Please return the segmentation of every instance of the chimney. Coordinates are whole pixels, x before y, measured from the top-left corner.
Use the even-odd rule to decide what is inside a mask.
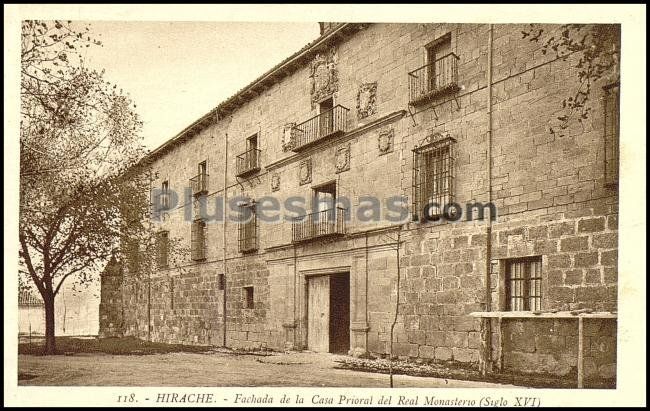
[[[320,34],[321,36],[325,34],[333,29],[341,23],[333,22],[319,22],[320,30]]]

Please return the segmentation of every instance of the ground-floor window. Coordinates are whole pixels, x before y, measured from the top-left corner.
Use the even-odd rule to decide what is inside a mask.
[[[506,263],[506,276],[505,280],[506,292],[506,309],[512,311],[532,311],[541,310],[542,289],[542,260],[540,255],[536,257],[531,257],[507,260]]]

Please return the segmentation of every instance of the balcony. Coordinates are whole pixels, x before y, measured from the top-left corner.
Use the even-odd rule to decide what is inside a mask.
[[[409,104],[414,105],[423,104],[443,95],[448,93],[452,93],[460,90],[458,82],[458,62],[459,58],[454,53],[450,53],[433,62],[408,73],[409,77]]]
[[[297,243],[327,237],[333,237],[345,235],[345,216],[346,210],[340,207],[337,207],[308,214],[298,218],[293,222],[292,231],[292,242]]]
[[[252,174],[260,170],[260,164],[261,150],[257,149],[249,149],[249,150],[241,154],[236,157],[236,177],[243,177],[247,175]]]
[[[239,224],[239,251],[242,253],[248,253],[256,251],[258,249],[258,245],[257,222],[254,213],[251,221]]]
[[[207,194],[208,190],[208,181],[209,175],[203,173],[196,176],[190,179],[190,183],[192,190],[193,195],[196,196]]]
[[[344,133],[347,127],[347,117],[349,109],[338,104],[331,109],[311,118],[308,120],[293,127],[291,135],[291,147],[294,152],[298,152],[325,138]]]

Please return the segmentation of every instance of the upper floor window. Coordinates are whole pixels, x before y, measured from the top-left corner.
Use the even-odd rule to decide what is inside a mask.
[[[334,112],[333,114],[334,102],[331,97],[324,100],[319,103],[319,135],[322,136],[326,136],[330,135],[333,131],[334,123]]]
[[[425,65],[409,73],[409,81],[410,103],[413,105],[429,101],[444,93],[456,91],[459,89],[457,64],[458,58],[452,51],[451,38],[451,32],[425,46]]]
[[[258,246],[257,219],[255,203],[248,203],[240,205],[242,215],[245,220],[239,223],[239,249],[241,253],[251,252],[257,250]]]
[[[238,177],[242,177],[260,170],[260,154],[261,152],[258,147],[258,135],[256,134],[246,139],[246,151],[236,157],[236,174]]]
[[[164,210],[168,210],[170,208],[169,189],[169,181],[163,181],[162,184],[161,188],[160,201],[161,208]]]
[[[618,183],[619,174],[619,130],[620,126],[619,113],[619,83],[617,82],[605,87],[604,116],[604,172],[605,184],[610,185]]]
[[[542,261],[541,256],[516,259],[506,260],[505,285],[506,309],[510,311],[537,311],[541,310],[542,289]]]
[[[194,195],[202,195],[207,193],[208,181],[207,165],[207,161],[203,161],[198,164],[198,174],[194,177],[190,179],[190,182],[192,187],[192,191]]]
[[[254,150],[258,148],[258,135],[256,134],[253,135],[246,139],[247,146],[247,150]]]
[[[438,220],[445,211],[450,211],[449,205],[453,202],[454,186],[454,161],[453,148],[455,141],[452,137],[447,137],[413,150],[414,155],[413,192],[413,212],[416,220]]]
[[[337,187],[335,181],[313,188],[311,208],[311,212],[296,218],[292,225],[292,242],[298,242],[305,241],[328,236],[341,236],[345,234],[345,223],[346,209],[340,206],[337,201]]]
[[[290,141],[289,147],[295,152],[300,151],[309,146],[323,139],[344,133],[347,131],[348,122],[347,117],[349,109],[338,104],[335,106],[333,97],[329,97],[322,100],[318,103],[318,114],[305,121],[296,125],[291,128]]]
[[[332,209],[336,204],[337,191],[336,182],[334,181],[329,183],[313,188],[313,207],[314,211],[326,211]]]

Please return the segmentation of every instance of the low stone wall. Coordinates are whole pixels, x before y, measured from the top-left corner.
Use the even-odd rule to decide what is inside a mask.
[[[578,329],[578,319],[507,319],[502,323],[503,341],[503,371],[529,374],[555,375],[575,379],[577,375]],[[614,380],[616,376],[616,351],[617,321],[610,319],[584,319],[583,338],[583,352],[585,381],[604,381]]]

